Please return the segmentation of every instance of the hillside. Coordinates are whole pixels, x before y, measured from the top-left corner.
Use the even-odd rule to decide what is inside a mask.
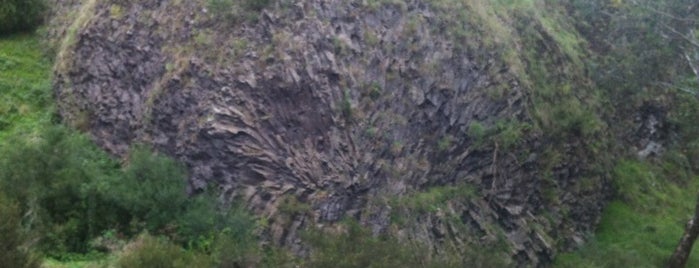
[[[544,3],[542,12],[532,3],[517,6],[454,1],[353,3],[344,1],[306,1],[298,4],[279,2],[258,8],[221,1],[216,8],[194,0],[184,3],[91,1],[84,4],[73,27],[80,27],[62,43],[56,70],[56,88],[61,116],[72,125],[90,132],[101,146],[114,154],[124,154],[132,143],[145,142],[187,164],[190,171],[190,191],[195,192],[213,183],[222,188],[227,199],[242,198],[255,213],[270,218],[269,237],[277,243],[300,250],[297,231],[318,224],[331,225],[345,217],[356,218],[376,233],[392,232],[439,250],[495,243],[504,238],[512,256],[522,263],[547,262],[558,249],[569,248],[591,231],[611,190],[608,180],[590,164],[593,148],[585,142],[585,135],[600,135],[605,126],[593,112],[595,104],[576,66],[583,52],[573,28],[560,19],[562,10]],[[527,70],[527,64],[536,64],[544,73],[567,67],[571,81],[547,81],[544,86],[536,83],[547,74]],[[290,198],[308,204],[308,210],[287,212],[280,208]],[[542,42],[551,49],[538,51],[529,47]],[[569,86],[569,92],[552,92],[557,86]],[[521,37],[516,26],[530,24]],[[542,57],[557,63],[537,62]]]
[[[310,262],[301,265],[357,267],[366,255],[352,255],[358,262],[336,262],[340,258],[318,248],[354,252],[339,241],[356,239],[367,248],[383,248],[389,256],[420,250],[415,266],[544,266],[577,267],[660,266],[669,257],[695,204],[697,157],[697,97],[684,89],[697,87],[688,65],[667,59],[677,51],[688,47],[650,34],[633,44],[614,30],[621,28],[630,36],[635,32],[624,23],[652,15],[631,5],[578,1],[345,1],[323,0],[293,1],[185,1],[51,0],[50,20],[43,30],[46,50],[54,54],[53,87],[58,120],[84,133],[125,166],[102,154],[85,175],[88,203],[116,209],[129,220],[85,224],[91,231],[79,239],[90,240],[109,230],[136,238],[135,226],[183,243],[189,251],[218,252],[201,243],[194,247],[179,234],[220,241],[215,233],[237,222],[256,225],[246,238]],[[176,202],[178,211],[164,208],[138,203],[151,194],[128,195],[128,185],[139,185],[157,192],[160,178],[170,177],[166,193],[176,193],[180,176],[186,177],[189,202],[178,194],[155,201],[160,205]],[[219,219],[211,214],[201,214],[203,196],[215,196],[226,204],[241,204],[245,209]],[[235,265],[267,266],[273,263],[242,257]],[[377,267],[401,267],[389,257]],[[148,237],[135,239],[138,246],[150,243]],[[82,243],[64,245],[86,251]],[[297,262],[279,257],[276,264]],[[183,166],[161,159],[164,154]],[[22,175],[1,173],[16,179]]]

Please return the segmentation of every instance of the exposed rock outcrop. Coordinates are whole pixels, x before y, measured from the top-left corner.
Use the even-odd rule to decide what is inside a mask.
[[[500,53],[485,44],[485,38],[476,34],[456,35],[454,28],[478,34],[479,26],[449,19],[449,7],[434,1],[411,1],[368,4],[363,1],[282,1],[237,19],[208,8],[204,1],[122,1],[94,0],[83,3],[81,19],[68,29],[57,61],[55,91],[63,119],[89,132],[102,147],[117,155],[124,155],[132,143],[147,143],[188,165],[191,192],[215,183],[229,198],[242,197],[252,211],[270,219],[269,239],[303,252],[297,233],[302,228],[331,225],[344,217],[354,217],[377,233],[391,232],[406,239],[422,241],[440,253],[449,247],[464,250],[470,245],[496,243],[503,237],[517,265],[539,265],[549,262],[558,250],[572,246],[592,230],[610,190],[604,179],[590,169],[580,140],[561,143],[557,163],[548,169],[541,159],[548,142],[541,132],[531,128],[529,89]],[[442,197],[433,209],[421,210],[399,202],[432,191]],[[500,129],[514,129],[515,140],[506,144],[490,137]],[[402,224],[391,221],[391,214],[407,218]],[[293,207],[295,202],[311,205]]]

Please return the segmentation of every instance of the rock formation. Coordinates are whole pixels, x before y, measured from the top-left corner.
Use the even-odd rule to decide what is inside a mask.
[[[598,219],[611,189],[604,177],[590,169],[582,140],[570,139],[556,145],[559,161],[551,167],[543,159],[549,142],[532,117],[531,85],[486,39],[487,31],[474,22],[454,21],[455,13],[476,14],[474,10],[452,11],[448,1],[347,1],[331,0],[275,1],[260,10],[237,5],[231,11],[214,9],[206,1],[122,0],[89,0],[65,13],[76,19],[68,24],[56,19],[51,34],[62,36],[55,74],[55,91],[63,120],[90,133],[97,143],[115,155],[124,156],[133,143],[144,143],[181,161],[190,169],[189,190],[194,193],[216,184],[227,199],[242,198],[253,212],[269,219],[268,239],[299,252],[305,251],[297,233],[304,228],[328,227],[346,217],[356,218],[375,233],[390,233],[407,240],[425,243],[437,253],[450,249],[467,250],[468,246],[506,243],[509,256],[519,265],[540,265],[549,262],[558,250],[571,248],[584,239]],[[432,194],[436,196],[427,210],[408,205],[410,199]],[[515,135],[505,142],[494,137],[504,130],[511,130]]]

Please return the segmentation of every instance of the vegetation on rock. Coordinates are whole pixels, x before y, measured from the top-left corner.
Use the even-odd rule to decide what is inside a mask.
[[[666,265],[694,209],[699,185],[699,36],[699,5],[694,1],[608,1],[604,0],[528,1],[428,1],[423,5],[393,0],[365,1],[350,7],[294,6],[285,1],[252,1],[206,0],[206,9],[174,28],[192,30],[181,35],[167,29],[141,35],[140,30],[155,27],[149,16],[168,21],[165,15],[143,7],[129,9],[120,1],[89,1],[66,32],[56,63],[47,59],[37,35],[23,34],[0,38],[0,246],[0,266],[37,267],[42,257],[50,268],[75,263],[109,267],[397,267],[507,267],[532,263],[557,267],[656,267]],[[257,137],[251,126],[270,125],[289,129],[273,138],[322,130],[318,119],[295,130],[293,114],[321,114],[326,106],[303,110],[289,99],[305,97],[317,104],[320,96],[307,96],[275,74],[289,74],[299,88],[318,89],[311,79],[315,62],[325,62],[323,89],[336,89],[329,116],[351,143],[332,137],[304,139],[301,147],[339,146],[326,151],[342,152],[342,159],[359,144],[381,149],[360,152],[370,159],[364,173],[355,175],[358,165],[344,170],[323,159],[320,170],[329,175],[332,167],[352,173],[350,186],[339,191],[329,187],[303,192],[289,185],[244,184],[261,182],[271,173],[255,160],[274,158],[261,148],[240,146],[255,157],[235,159],[249,168],[237,175],[246,180],[234,186],[254,194],[243,200],[231,198],[230,185],[192,186],[188,171],[224,176],[230,166],[214,170],[178,163],[189,156],[164,143],[152,147],[132,141],[119,160],[101,150],[92,140],[105,147],[114,127],[84,134],[61,124],[66,123],[90,132],[99,120],[92,112],[105,112],[111,106],[79,106],[80,91],[73,91],[86,73],[120,70],[95,68],[77,72],[81,55],[105,56],[100,48],[75,56],[83,37],[100,44],[99,35],[79,35],[91,22],[102,27],[117,27],[112,38],[176,39],[183,42],[152,50],[150,46],[125,46],[142,67],[152,63],[160,81],[148,83],[145,121],[169,122],[165,129],[196,126],[182,131],[189,142],[221,129],[234,133],[223,140],[236,141]],[[283,105],[282,113],[225,107],[246,102],[235,98],[212,99],[219,105],[201,118],[174,123],[172,114],[188,114],[181,100],[192,101],[198,85],[224,92],[227,76],[235,77],[236,90],[260,98],[278,93],[265,101]],[[0,34],[31,29],[41,21],[43,1],[5,1],[0,4]],[[350,17],[322,23],[307,20],[303,26],[286,25],[283,18],[331,16],[342,8],[366,12],[368,18],[358,28]],[[472,69],[457,73],[481,74],[464,93],[443,82],[450,79],[421,80],[446,74],[465,65]],[[393,62],[397,71],[371,69],[383,65],[368,56],[375,52],[385,58],[420,55],[413,65]],[[67,88],[59,100],[69,110],[57,114],[52,97],[51,66],[55,65],[57,87]],[[505,109],[509,119],[476,113],[463,120],[455,108],[481,109]],[[415,114],[400,107],[424,109],[440,104],[431,118],[436,122],[414,122]],[[305,43],[293,36],[313,26],[322,31],[330,24],[329,37],[311,33]],[[481,106],[452,105],[455,99],[474,93],[468,101],[488,103]],[[184,9],[202,3],[172,1],[169,11]],[[174,142],[164,135],[146,135],[143,142]],[[699,266],[699,249],[693,249],[687,260],[686,265]],[[140,85],[109,83],[114,93]],[[227,65],[268,77],[228,72]],[[242,35],[232,40],[215,32],[223,29]],[[301,49],[322,49],[322,58],[314,58]],[[122,34],[118,23],[128,23],[135,31]],[[206,152],[197,152],[194,159],[212,162]],[[434,150],[423,156],[414,149],[424,145]],[[283,176],[298,170],[281,168],[273,174]],[[371,25],[393,25],[388,34]],[[449,53],[445,58],[429,58],[434,51]],[[303,70],[292,68],[298,58],[303,59]],[[139,99],[142,95],[119,95],[119,99]],[[422,127],[438,132],[419,136]],[[418,91],[423,82],[433,91]],[[237,119],[250,128],[236,128]],[[258,19],[266,8],[270,18]],[[230,147],[215,143],[217,151]],[[307,183],[302,175],[294,184]],[[315,163],[306,159],[295,166]],[[135,80],[143,77],[120,73]]]

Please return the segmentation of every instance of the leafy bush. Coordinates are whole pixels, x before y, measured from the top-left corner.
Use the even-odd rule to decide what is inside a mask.
[[[27,244],[26,237],[21,229],[21,219],[19,207],[16,203],[9,200],[0,192],[0,263],[5,267],[27,267],[39,267],[39,263],[27,249]]]
[[[131,223],[136,225],[132,231],[137,233],[145,229],[154,233],[161,232],[175,224],[175,220],[186,210],[188,196],[185,189],[186,176],[184,168],[171,159],[154,153],[144,147],[135,147],[129,154],[129,162],[121,176],[113,176],[105,183],[99,184],[99,191],[105,194],[129,215],[121,220],[122,225]]]
[[[92,235],[108,225],[110,220],[116,218],[111,206],[102,201],[102,197],[93,191],[91,186],[94,181],[108,176],[110,171],[114,171],[118,166],[84,137],[59,126],[47,127],[30,139],[18,135],[10,138],[0,146],[0,189],[10,198],[19,202],[21,213],[28,216],[25,222],[30,230],[40,235],[40,247],[46,252],[61,252],[66,251],[83,252],[87,250],[86,243]]]
[[[215,261],[218,267],[224,268],[231,267],[259,267],[262,259],[262,255],[258,247],[256,238],[244,232],[242,239],[236,239],[237,234],[238,235],[234,229],[240,229],[242,228],[232,224],[231,229],[227,228],[220,234],[216,237],[212,257]]]
[[[43,129],[31,139],[19,135],[9,137],[7,142],[0,144],[0,191],[19,204],[20,214],[27,215],[26,227],[40,238],[38,246],[41,251],[59,260],[68,253],[85,253],[93,249],[89,243],[109,230],[127,237],[146,231],[167,235],[184,246],[205,237],[211,237],[211,233],[222,229],[229,223],[241,223],[228,214],[243,215],[232,213],[219,213],[215,196],[211,194],[200,195],[190,199],[185,190],[185,172],[183,167],[167,157],[152,153],[148,148],[138,147],[130,152],[130,163],[122,170],[118,163],[96,147],[84,136],[60,126],[50,126]]]
[[[145,234],[140,236],[126,247],[124,251],[117,260],[116,267],[131,268],[171,268],[207,267],[213,267],[208,256],[185,250],[179,246],[163,238],[158,238]]]
[[[4,0],[0,2],[0,34],[12,33],[13,32],[31,30],[38,26],[41,22],[43,13],[47,7],[44,0]]]

